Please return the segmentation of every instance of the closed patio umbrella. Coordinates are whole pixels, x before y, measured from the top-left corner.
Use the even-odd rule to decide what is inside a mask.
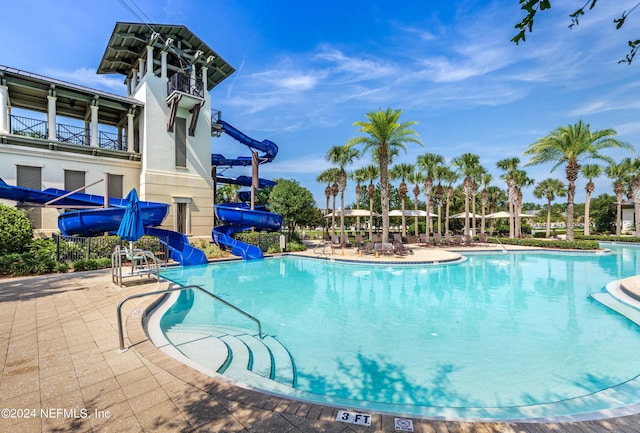
[[[139,206],[139,201],[136,189],[134,187],[128,194],[125,199],[128,202],[121,222],[116,234],[124,240],[128,240],[130,243],[130,250],[133,251],[133,242],[137,240],[144,235],[144,228]]]

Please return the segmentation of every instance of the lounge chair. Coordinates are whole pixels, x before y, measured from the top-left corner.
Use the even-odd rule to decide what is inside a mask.
[[[355,244],[356,248],[360,249],[362,248],[364,244],[362,236],[359,232],[355,236]]]
[[[375,251],[374,250],[375,244],[372,242],[367,242],[363,244],[362,248],[360,248],[360,252],[361,251],[363,255],[370,255],[374,254]]]
[[[394,248],[392,243],[384,242],[378,242],[380,243],[375,243],[374,247],[374,251],[378,253],[379,254],[393,254],[394,252]]]
[[[478,233],[478,239],[480,244],[485,246],[489,244],[485,233]]]
[[[393,242],[393,248],[394,254],[402,256],[407,256],[405,255],[413,254],[413,250],[404,246],[401,242]]]
[[[403,241],[401,234],[397,233],[394,233],[393,236],[393,242],[397,242],[402,243]]]
[[[448,246],[452,246],[459,245],[459,241],[455,240],[452,235],[451,233],[446,233],[445,236],[444,240],[445,242]]]
[[[441,246],[443,245],[443,241],[441,236],[439,233],[435,233],[433,234],[434,240],[434,245],[437,246]]]
[[[471,235],[462,235],[461,238],[462,240],[461,245],[470,247],[474,245],[473,239]]]
[[[430,240],[428,235],[425,233],[421,233],[419,236],[419,242],[425,246],[427,246],[430,244]]]

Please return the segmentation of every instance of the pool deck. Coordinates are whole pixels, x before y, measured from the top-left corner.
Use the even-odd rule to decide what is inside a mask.
[[[142,314],[157,296],[130,300],[124,307],[127,352],[119,353],[116,311],[118,303],[126,296],[166,288],[167,282],[132,281],[141,283],[123,287],[112,284],[110,270],[69,274],[56,274],[34,277],[0,279],[0,358],[2,369],[0,380],[0,431],[23,432],[92,432],[182,432],[311,433],[394,432],[394,416],[373,414],[371,426],[359,426],[335,421],[339,408],[299,402],[241,388],[204,375],[170,358],[150,343],[142,326]],[[496,432],[521,433],[567,432],[576,433],[622,432],[640,433],[640,413],[595,420],[557,423],[469,422],[412,419],[415,432],[430,433]],[[402,258],[380,257],[379,261],[444,261],[455,259],[457,253],[435,248],[416,248],[414,255]],[[626,286],[640,288],[640,278],[624,279]],[[355,251],[345,251],[344,259],[361,260]],[[315,255],[312,249],[305,254]]]

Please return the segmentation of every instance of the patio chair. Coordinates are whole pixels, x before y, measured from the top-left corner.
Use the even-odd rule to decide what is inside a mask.
[[[478,238],[479,244],[487,246],[489,243],[488,241],[485,233],[478,233]]]
[[[408,255],[413,254],[413,250],[409,248],[408,248],[403,244],[400,242],[393,242],[393,248],[394,254],[401,256],[405,256]]]
[[[459,242],[453,238],[452,234],[448,232],[444,234],[446,235],[445,236],[444,241],[446,245],[451,246],[459,245]]]
[[[374,252],[375,243],[371,242],[368,242],[364,243],[360,251],[361,251],[363,255],[373,255],[375,251]]]
[[[392,243],[384,242],[378,242],[380,243],[375,243],[374,248],[374,252],[376,252],[379,254],[386,254],[384,255],[394,254],[394,248]]]

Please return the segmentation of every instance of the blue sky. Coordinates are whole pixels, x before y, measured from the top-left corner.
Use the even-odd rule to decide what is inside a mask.
[[[478,153],[482,165],[494,175],[494,185],[506,187],[495,164],[500,159],[520,156],[523,166],[529,159],[521,154],[532,143],[558,127],[572,124],[581,119],[594,129],[615,128],[618,138],[640,148],[639,93],[640,58],[631,67],[617,62],[625,56],[627,40],[636,38],[640,17],[633,14],[623,29],[616,31],[612,21],[635,2],[601,2],[581,19],[578,27],[568,30],[569,14],[584,4],[584,0],[553,1],[553,9],[538,16],[533,34],[527,34],[527,42],[518,46],[510,42],[516,24],[523,16],[517,0],[404,1],[384,2],[374,0],[306,2],[292,1],[174,0],[166,2],[146,0],[105,0],[81,4],[71,0],[44,1],[22,0],[4,8],[0,37],[3,41],[0,64],[124,95],[123,77],[95,74],[116,21],[184,24],[234,67],[237,71],[211,92],[213,107],[221,110],[224,119],[258,141],[267,138],[279,144],[280,152],[273,163],[261,166],[261,178],[294,178],[313,193],[320,208],[324,206],[324,186],[314,181],[319,173],[331,165],[324,159],[328,149],[358,135],[352,122],[366,119],[367,112],[390,107],[403,110],[402,120],[419,122],[414,128],[425,146],[410,145],[394,162],[414,163],[418,155],[429,152],[442,154],[448,161],[466,152]],[[212,140],[213,151],[228,156],[247,155],[247,149],[225,136]],[[523,167],[537,182],[549,177],[565,180],[563,167],[551,173],[550,166]],[[613,193],[610,179],[598,179],[595,194]],[[576,201],[584,201],[584,179],[578,179]],[[347,187],[346,204],[355,200],[354,185]],[[616,159],[636,155],[623,150],[610,153]],[[372,163],[369,154],[347,170]],[[537,201],[529,188],[524,191],[525,201]]]

